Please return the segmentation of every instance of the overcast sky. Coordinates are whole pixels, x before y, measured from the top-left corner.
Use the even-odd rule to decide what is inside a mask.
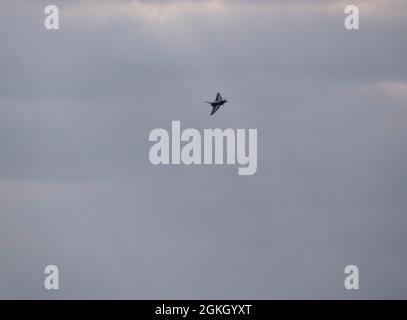
[[[264,298],[407,298],[407,41],[407,2],[402,0],[292,1],[182,1],[27,1],[1,0],[0,11],[0,298],[191,298]],[[156,128],[170,129],[172,120],[180,120],[182,128],[258,128],[258,170],[254,176],[238,176],[236,166],[153,166],[148,160],[150,131]],[[44,28],[44,6],[53,3],[60,8],[60,30],[51,32]],[[344,290],[344,267],[350,263],[360,267],[360,291]],[[54,263],[60,268],[60,291],[44,290],[44,267]],[[360,30],[344,30],[344,7],[351,3],[360,6]],[[212,117],[204,100],[212,100],[219,90],[230,101]]]

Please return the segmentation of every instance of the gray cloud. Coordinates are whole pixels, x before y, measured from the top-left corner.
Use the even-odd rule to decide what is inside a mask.
[[[361,30],[350,32],[343,29],[343,2],[333,1],[199,1],[146,2],[142,1],[55,1],[61,12],[61,30],[52,33],[43,28],[45,2],[4,1],[0,6],[0,198],[0,298],[405,298],[407,294],[405,216],[407,107],[405,90],[407,81],[406,45],[401,36],[406,33],[405,3],[392,0],[387,8],[378,1],[355,1],[361,8]],[[181,120],[181,128],[258,128],[259,166],[255,177],[237,177],[237,169],[225,166],[152,166],[148,160],[148,132],[157,127],[170,128],[171,120]],[[52,294],[43,289],[43,269],[48,263],[61,266],[61,291]],[[360,266],[361,290],[352,294],[343,289],[344,268],[348,263]],[[214,117],[208,117],[208,108],[201,102],[210,98],[220,89],[231,101]]]

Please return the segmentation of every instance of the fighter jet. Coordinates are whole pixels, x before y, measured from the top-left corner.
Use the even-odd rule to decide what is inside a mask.
[[[221,94],[218,92],[216,96],[216,98],[214,102],[210,102],[206,101],[204,101],[212,106],[212,108],[211,116],[224,104],[229,101],[227,100],[222,98]]]

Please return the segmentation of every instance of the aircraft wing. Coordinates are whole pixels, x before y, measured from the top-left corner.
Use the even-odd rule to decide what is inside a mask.
[[[212,115],[221,107],[219,106],[214,106],[212,110],[211,115]]]

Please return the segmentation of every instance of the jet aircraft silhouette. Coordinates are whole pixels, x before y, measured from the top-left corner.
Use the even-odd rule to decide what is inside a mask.
[[[216,98],[214,102],[204,101],[207,103],[211,105],[212,107],[211,117],[222,105],[229,101],[227,100],[222,98],[221,94],[218,92],[216,96]]]

